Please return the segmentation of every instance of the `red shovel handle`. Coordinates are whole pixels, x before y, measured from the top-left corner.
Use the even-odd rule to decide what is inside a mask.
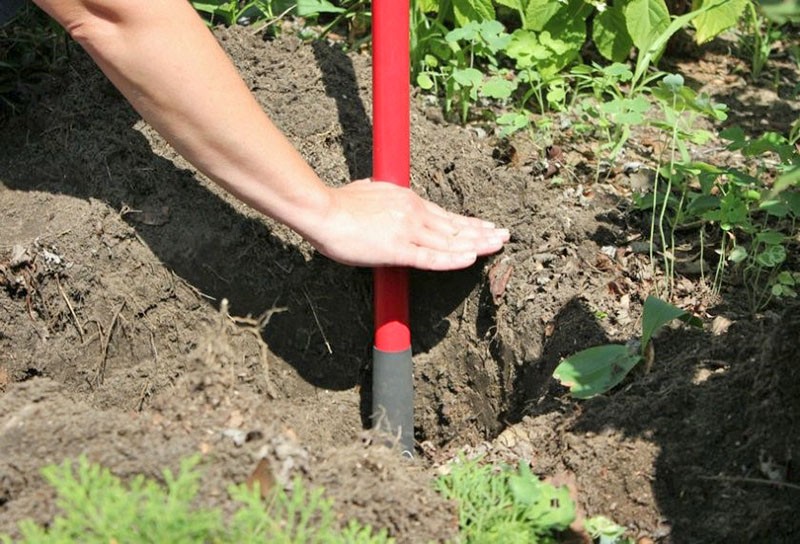
[[[409,0],[374,0],[372,13],[373,43],[373,178],[378,181],[393,183],[405,187],[409,187],[410,175],[410,130],[409,93],[410,78],[409,59]],[[410,348],[410,339],[408,309],[408,282],[406,269],[375,269],[375,348],[387,352],[398,352]]]

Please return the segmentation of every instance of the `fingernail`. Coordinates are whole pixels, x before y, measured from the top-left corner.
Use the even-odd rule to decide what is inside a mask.
[[[483,221],[482,224],[484,227],[489,228],[491,229],[496,227],[496,225],[494,222],[488,221]]]
[[[503,237],[507,240],[510,236],[510,232],[508,228],[504,228],[500,229],[496,229],[496,230],[499,235],[499,236]]]

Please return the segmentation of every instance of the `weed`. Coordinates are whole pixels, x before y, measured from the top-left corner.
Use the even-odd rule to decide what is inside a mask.
[[[91,463],[84,456],[74,463],[69,461],[43,469],[44,478],[56,489],[58,506],[62,512],[47,529],[29,521],[20,522],[23,544],[83,542],[88,544],[168,542],[178,544],[204,542],[227,543],[273,542],[279,544],[387,544],[393,541],[382,531],[375,535],[371,528],[352,522],[342,531],[336,530],[331,501],[324,498],[322,489],[306,490],[300,480],[295,480],[291,494],[279,488],[272,494],[266,508],[258,488],[250,489],[243,485],[230,487],[229,493],[239,506],[227,525],[218,510],[193,507],[199,489],[198,456],[183,461],[177,475],[166,469],[163,474],[164,486],[138,475],[126,485],[107,469]],[[11,537],[0,535],[3,544],[11,544]]]
[[[499,467],[481,464],[479,460],[462,460],[452,465],[450,473],[438,479],[436,485],[445,498],[455,500],[459,508],[459,518],[462,541],[468,544],[490,542],[527,543],[556,543],[555,534],[559,531],[566,529],[575,517],[575,506],[566,487],[559,488],[538,479],[531,471],[527,463],[521,461],[517,470],[505,466]]]

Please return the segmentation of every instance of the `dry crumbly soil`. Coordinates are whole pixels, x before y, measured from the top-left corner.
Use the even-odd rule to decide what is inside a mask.
[[[678,276],[677,299],[707,320],[704,330],[670,329],[656,340],[653,370],[632,377],[609,395],[576,403],[549,377],[561,357],[606,341],[626,341],[636,335],[641,303],[658,278],[633,242],[642,239],[644,220],[630,211],[624,196],[635,181],[617,170],[596,183],[590,150],[567,133],[500,145],[478,129],[447,125],[430,102],[415,96],[412,108],[412,182],[414,190],[453,210],[485,217],[512,228],[513,239],[504,252],[459,273],[412,273],[417,461],[405,463],[366,432],[370,402],[371,277],[368,271],[339,266],[317,254],[295,234],[247,209],[203,178],[138,117],[85,56],[76,49],[64,73],[45,83],[33,108],[4,122],[0,135],[0,483],[0,532],[15,534],[17,521],[29,517],[46,524],[56,513],[52,492],[38,473],[42,466],[84,454],[124,477],[142,473],[154,477],[194,452],[203,454],[202,502],[228,509],[226,486],[246,480],[263,457],[279,483],[298,475],[328,491],[341,521],[353,518],[387,529],[401,542],[447,541],[457,530],[456,510],[433,491],[432,481],[441,465],[461,450],[505,462],[529,461],[536,474],[570,484],[584,513],[607,516],[628,527],[633,537],[667,543],[795,542],[800,530],[800,469],[792,456],[800,453],[800,368],[796,361],[800,324],[796,306],[752,316],[743,309],[736,286],[713,298],[696,276]],[[370,174],[370,62],[367,56],[287,36],[268,42],[242,28],[217,33],[262,105],[322,177],[334,185]],[[750,95],[730,56],[712,52],[681,67],[691,81],[735,106],[740,122],[756,131],[766,118],[778,130],[800,107],[780,93]],[[562,185],[543,178],[546,144],[562,147]]]

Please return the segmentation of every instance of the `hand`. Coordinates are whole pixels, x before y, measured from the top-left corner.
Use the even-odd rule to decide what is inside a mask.
[[[509,239],[509,230],[495,227],[493,223],[452,213],[418,196],[411,190],[388,183],[359,180],[338,188],[330,189],[332,194],[330,210],[312,232],[306,233],[308,239],[321,253],[332,259],[348,265],[369,267],[398,266],[432,270],[448,270],[464,268],[474,263],[478,257],[498,252]]]

